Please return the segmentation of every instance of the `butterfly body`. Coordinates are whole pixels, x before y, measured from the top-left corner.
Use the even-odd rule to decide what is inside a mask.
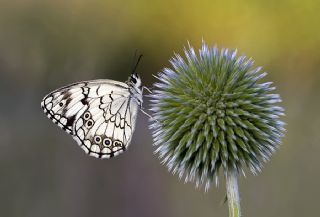
[[[48,117],[55,123],[68,133],[72,135],[82,149],[91,156],[99,158],[108,158],[113,157],[126,150],[131,141],[132,136],[135,126],[138,109],[142,107],[142,96],[141,81],[138,75],[133,72],[126,83],[106,79],[87,81],[75,83],[58,89],[45,96],[41,102],[41,106]]]

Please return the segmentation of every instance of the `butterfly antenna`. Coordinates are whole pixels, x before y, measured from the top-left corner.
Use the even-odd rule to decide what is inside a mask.
[[[132,74],[135,74],[135,72],[140,61],[143,55],[139,55],[139,57],[137,61],[135,66],[132,71]]]
[[[131,69],[133,70],[134,68],[135,60],[136,62],[137,49],[136,49],[134,53],[134,56],[133,57]]]

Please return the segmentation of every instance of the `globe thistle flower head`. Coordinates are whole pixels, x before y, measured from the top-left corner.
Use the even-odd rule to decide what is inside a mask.
[[[253,59],[248,59],[244,56],[237,57],[237,51],[230,51],[226,49],[219,50],[215,47],[209,48],[204,41],[198,55],[190,45],[184,51],[185,59],[176,53],[170,61],[172,68],[165,68],[155,77],[159,80],[154,85],[154,90],[151,96],[151,109],[154,119],[152,126],[154,144],[157,148],[155,152],[171,172],[178,173],[180,178],[185,177],[185,181],[195,181],[197,186],[204,184],[207,190],[212,181],[218,177],[219,169],[223,169],[224,173],[232,170],[239,172],[248,167],[254,175],[261,170],[263,162],[267,161],[279,145],[284,131],[284,123],[278,119],[284,112],[283,108],[277,105],[281,100],[279,95],[273,93],[272,82],[259,82],[268,74],[261,71],[261,67],[253,68]]]

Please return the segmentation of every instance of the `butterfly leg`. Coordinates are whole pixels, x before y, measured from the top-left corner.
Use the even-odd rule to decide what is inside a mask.
[[[140,109],[142,113],[149,117],[149,118],[153,119],[153,117],[143,110],[142,106]]]
[[[142,94],[144,89],[146,89],[151,95],[152,91],[150,89],[145,86],[143,86],[142,89]]]

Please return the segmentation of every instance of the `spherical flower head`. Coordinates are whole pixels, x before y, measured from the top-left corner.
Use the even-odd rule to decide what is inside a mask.
[[[236,57],[237,52],[224,49],[219,50],[215,47],[210,48],[203,42],[202,47],[197,55],[191,46],[184,50],[186,60],[176,53],[170,62],[173,68],[165,68],[155,77],[159,80],[154,85],[154,90],[151,96],[151,110],[153,114],[151,128],[153,132],[154,145],[158,147],[155,152],[171,172],[179,174],[180,178],[185,176],[185,181],[195,181],[197,186],[204,184],[207,190],[212,181],[217,179],[220,167],[226,174],[229,170],[240,172],[247,166],[254,175],[261,170],[263,162],[267,161],[279,145],[284,131],[284,123],[278,119],[283,115],[284,109],[277,105],[281,100],[279,95],[272,92],[276,89],[271,86],[273,82],[259,82],[268,74],[260,71],[262,67],[254,68],[252,59],[248,59],[244,56]]]

